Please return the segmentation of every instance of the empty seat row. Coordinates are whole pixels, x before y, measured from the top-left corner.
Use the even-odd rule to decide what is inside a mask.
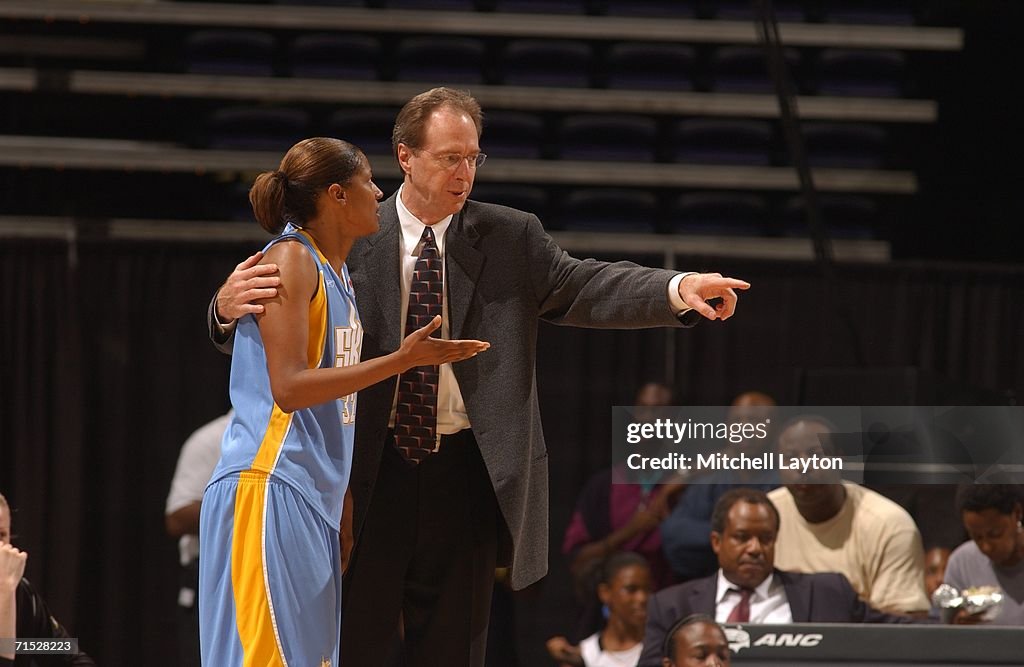
[[[752,20],[757,16],[755,4],[744,0],[247,0],[251,3],[292,5],[456,11],[485,11],[552,14],[579,14],[648,17],[716,19],[721,20]],[[792,22],[816,21],[838,23],[893,25],[911,25],[915,23],[915,2],[908,0],[781,0],[774,4],[778,20]]]
[[[519,39],[506,42],[492,55],[485,40],[465,37],[406,37],[387,49],[380,39],[366,34],[303,34],[288,43],[287,66],[279,68],[291,76],[351,80],[390,79],[469,85],[483,83],[580,88],[605,85],[612,88],[686,91],[703,88],[724,92],[770,93],[773,89],[762,48],[731,46],[714,48],[704,63],[695,48],[686,45],[630,42],[617,43],[600,50],[583,41]],[[821,94],[895,97],[901,95],[906,75],[906,55],[896,51],[825,49],[803,64],[799,50],[787,49],[785,54],[790,71],[802,81],[801,88]],[[184,51],[185,70],[192,73],[271,76],[276,73],[278,43],[272,34],[258,31],[200,30],[187,36]]]
[[[660,123],[649,117],[611,114],[579,114],[547,122],[543,117],[528,113],[496,111],[486,115],[482,148],[495,159],[548,159],[752,165],[764,166],[784,161],[782,148],[772,122],[692,118]],[[310,114],[302,109],[265,107],[233,107],[215,110],[208,118],[206,147],[221,149],[262,150],[284,150],[303,137],[320,132],[350,141],[372,155],[391,154],[390,136],[396,112],[392,109],[372,108],[342,109],[331,114],[324,123],[314,123]],[[816,166],[859,168],[880,168],[886,165],[888,149],[887,129],[876,125],[808,122],[802,127],[810,163]]]
[[[809,232],[800,196],[789,196],[778,199],[753,193],[695,191],[682,193],[623,188],[549,188],[527,185],[512,185],[477,182],[470,197],[475,200],[508,206],[536,214],[550,231],[654,233],[718,236],[776,236],[805,237]],[[880,208],[877,200],[862,196],[834,194],[820,194],[819,201],[822,218],[831,236],[838,238],[873,238],[879,223]],[[247,196],[250,182],[238,182],[220,204],[224,215],[239,221],[252,221],[252,215]],[[390,195],[399,183],[382,182],[377,183]]]
[[[691,192],[667,197],[648,191],[619,188],[579,188],[553,194],[540,187],[495,185],[482,183],[475,186],[472,198],[502,204],[537,213],[549,228],[566,230],[641,233],[672,233],[723,236],[790,236],[803,237],[809,235],[801,197],[789,197],[775,208],[769,198],[756,194],[735,192]],[[837,238],[872,238],[879,215],[878,203],[867,197],[847,195],[819,195],[822,218],[830,234]]]
[[[807,236],[800,198],[789,193],[754,193],[746,192],[546,186],[487,182],[478,179],[471,196],[475,200],[510,206],[537,214],[549,230],[676,233],[689,235],[740,236]],[[233,220],[255,226],[247,194],[252,184],[251,176],[224,181],[223,175],[198,176],[184,173],[134,172],[123,177],[129,185],[118,198],[110,199],[104,187],[110,172],[28,172],[16,170],[6,175],[8,185],[29,195],[11,203],[10,214],[59,215],[93,218],[127,217],[138,218],[154,217],[153,198],[166,195],[157,217],[165,219]],[[896,201],[860,196],[823,193],[819,195],[823,218],[831,234],[838,238],[865,237],[874,232],[884,233]],[[377,179],[377,183],[389,197],[400,184],[392,179]],[[57,189],[70,195],[56,199],[44,195]]]

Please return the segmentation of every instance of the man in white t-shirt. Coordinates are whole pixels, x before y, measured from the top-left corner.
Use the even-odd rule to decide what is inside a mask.
[[[877,609],[896,614],[926,614],[930,606],[924,588],[924,557],[921,536],[911,516],[899,505],[874,491],[842,479],[836,470],[810,470],[806,472],[784,469],[779,472],[785,487],[770,492],[768,496],[779,511],[781,522],[775,550],[775,565],[780,569],[805,573],[838,572],[844,574],[861,598]],[[779,435],[779,452],[785,459],[835,455],[829,424],[814,417],[800,417],[787,424]]]
[[[179,553],[181,568],[181,579],[178,597],[179,617],[179,664],[186,667],[200,665],[197,603],[199,542],[198,535],[201,503],[205,489],[220,457],[222,438],[233,413],[229,412],[197,429],[186,441],[181,450],[165,508],[165,526],[168,534],[179,539]]]

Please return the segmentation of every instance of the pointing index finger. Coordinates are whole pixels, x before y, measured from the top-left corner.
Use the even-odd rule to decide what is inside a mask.
[[[719,278],[712,281],[717,286],[735,289],[745,290],[750,288],[750,283],[739,279],[727,278]]]

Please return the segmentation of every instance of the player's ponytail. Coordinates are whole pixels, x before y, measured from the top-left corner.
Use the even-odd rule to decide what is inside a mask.
[[[287,221],[300,227],[316,216],[318,194],[333,184],[347,185],[366,159],[361,150],[348,142],[332,138],[314,137],[295,144],[285,155],[277,171],[259,173],[249,193],[249,198],[256,220],[267,231],[276,234],[282,230]]]
[[[249,199],[257,222],[267,231],[274,234],[280,233],[285,223],[285,193],[288,182],[288,176],[279,170],[271,172],[264,172],[258,175],[249,193]]]

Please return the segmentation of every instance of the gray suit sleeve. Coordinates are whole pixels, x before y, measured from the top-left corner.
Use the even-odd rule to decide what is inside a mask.
[[[629,329],[681,325],[668,302],[668,284],[677,272],[644,267],[625,261],[612,263],[589,259],[576,259],[561,249],[544,230],[536,216],[530,215],[525,228],[530,280],[539,308],[540,317],[555,324],[583,327]]]
[[[216,311],[217,292],[215,292],[211,301],[208,307],[208,315],[207,320],[209,337],[216,349],[225,354],[232,355],[234,336],[234,326],[226,335],[221,332],[217,322]]]
[[[642,654],[636,667],[661,667],[662,661],[662,649],[665,639],[665,635],[673,621],[666,618],[667,610],[662,612],[659,595],[654,594],[649,597],[648,604],[648,611],[644,634]]]

